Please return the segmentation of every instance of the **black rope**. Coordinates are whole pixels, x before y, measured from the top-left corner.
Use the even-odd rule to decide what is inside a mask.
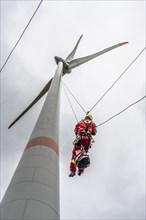
[[[32,20],[38,10],[40,6],[43,1],[44,0],[41,0],[35,11],[32,16],[25,28],[22,33],[15,45],[11,51],[3,65],[0,70],[1,73],[4,67],[8,61],[13,52],[20,41],[25,32]]]
[[[65,89],[65,85],[64,87],[65,84],[63,84],[63,88],[69,103],[74,115],[77,122],[78,122],[78,120],[72,105],[69,98],[67,93]]]
[[[119,115],[125,111],[129,108],[141,101],[145,98],[146,98],[146,96],[143,97],[135,102],[128,106],[124,109],[118,113],[114,115],[105,121],[97,125],[97,127],[99,127],[104,124],[106,123],[115,117]]]
[[[102,96],[95,104],[90,110],[89,112],[91,112],[91,109],[92,111],[94,107],[95,109],[95,107],[103,98],[110,90],[117,82],[124,74],[136,60],[142,53],[146,48],[146,46],[139,54],[138,56],[137,54],[137,56],[130,64],[124,71],[117,79],[108,89]]]

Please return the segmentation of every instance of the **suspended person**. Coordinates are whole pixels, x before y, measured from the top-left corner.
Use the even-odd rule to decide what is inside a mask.
[[[84,119],[78,122],[75,127],[74,131],[76,135],[76,137],[73,143],[74,145],[70,166],[70,170],[71,172],[69,175],[69,177],[73,177],[76,173],[77,167],[76,161],[78,152],[82,149],[87,155],[89,148],[91,148],[92,144],[94,141],[92,137],[92,135],[96,135],[97,130],[96,129],[96,124],[92,121],[93,119],[92,115],[88,114],[88,111]],[[78,175],[81,175],[84,171],[85,168],[79,168],[79,165],[78,168]]]

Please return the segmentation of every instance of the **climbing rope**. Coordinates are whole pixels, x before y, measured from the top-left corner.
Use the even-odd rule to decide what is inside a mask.
[[[112,116],[105,121],[97,125],[97,127],[99,127],[108,122],[117,116],[121,114],[134,105],[138,103],[144,99],[145,97],[146,99],[146,95],[144,96],[138,100],[134,102],[125,108],[123,110]],[[68,100],[70,104],[72,110],[77,121],[78,123],[78,120],[72,105],[66,91],[64,85],[63,87],[65,92]]]
[[[67,86],[63,80],[62,79],[63,84],[72,96],[74,99],[82,109],[85,113],[86,113],[85,109],[84,109],[77,99],[75,97],[68,87]]]
[[[146,98],[146,96],[143,97],[135,102],[131,104],[124,109],[118,113],[114,115],[105,121],[97,125],[97,127],[99,127],[106,123],[115,117],[119,115],[134,105],[141,101],[145,98]]]
[[[103,98],[111,89],[118,81],[126,72],[130,67],[138,58],[143,52],[146,48],[146,46],[137,56],[130,64],[131,65],[127,65],[129,66],[123,71],[125,72],[122,72],[122,73],[114,82],[107,90],[95,104],[90,110],[89,112],[91,112],[95,107]]]
[[[109,91],[117,82],[125,73],[136,60],[142,53],[146,48],[146,46],[137,56],[124,71],[117,79],[108,89],[102,96],[88,112],[86,111],[85,110],[75,97],[63,81],[63,85],[64,83],[63,87],[66,94],[67,98],[69,102],[75,117],[78,122],[77,117],[74,110],[69,98],[65,89],[65,86],[75,100],[77,102],[84,112],[90,114],[88,113],[92,111],[90,110],[94,110],[93,109]],[[101,123],[98,125],[96,126],[98,127],[106,123],[115,117],[119,115],[134,105],[141,101],[145,98],[146,98],[146,96],[143,97],[137,101],[128,106],[124,109],[118,113],[114,115],[105,121]]]
[[[0,70],[1,73],[4,67],[8,61],[13,52],[20,41],[26,30],[30,24],[33,18],[38,10],[40,6],[43,1],[44,0],[41,0],[35,11],[29,21],[22,33],[15,45],[11,51],[3,65]]]
[[[144,99],[145,97],[146,99],[146,96],[143,96],[143,97],[136,101],[131,104],[125,108],[123,110],[112,116],[105,121],[97,125],[97,127],[99,127],[108,122],[117,116],[121,114],[134,105],[138,103]],[[78,122],[78,120],[72,105],[69,98],[67,93],[65,89],[65,88],[64,84],[65,85],[63,82],[63,87],[68,100],[72,110],[77,122]],[[73,94],[71,93],[70,93],[71,95]]]
[[[74,115],[77,122],[78,122],[78,120],[72,105],[69,98],[64,85],[66,84],[63,83],[62,86],[63,84],[63,88],[69,103]],[[63,80],[61,81],[63,82]]]

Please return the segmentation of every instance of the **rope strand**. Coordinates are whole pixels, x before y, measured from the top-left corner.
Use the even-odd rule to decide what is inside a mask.
[[[117,82],[125,73],[136,60],[143,52],[146,48],[146,46],[137,56],[130,64],[124,71],[115,81],[108,89],[101,97],[90,110],[89,112],[91,112],[91,109],[92,111],[95,107],[103,98],[110,90]]]
[[[62,84],[63,86],[63,88],[69,103],[74,115],[77,122],[78,122],[78,120],[72,105],[69,98],[64,86],[64,84]]]
[[[97,125],[97,127],[99,127],[106,123],[115,117],[119,115],[134,105],[141,101],[145,98],[146,98],[146,96],[143,97],[135,102],[128,106],[124,109],[118,113],[114,115],[105,121]]]
[[[86,114],[86,111],[85,110],[79,102],[72,93],[64,82],[63,79],[62,81],[64,85],[72,96],[82,109]]]
[[[43,1],[44,0],[41,0],[35,11],[32,16],[25,28],[22,33],[15,45],[11,51],[3,65],[0,70],[1,73],[2,71],[9,59],[16,47],[20,41],[25,32],[32,20],[38,10],[40,6]]]

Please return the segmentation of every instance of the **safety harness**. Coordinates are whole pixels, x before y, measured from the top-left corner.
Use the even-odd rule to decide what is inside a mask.
[[[80,148],[81,147],[80,142],[80,141],[82,138],[82,136],[88,136],[89,137],[88,148],[85,150],[89,150],[87,149],[91,148],[90,142],[92,141],[90,140],[93,140],[92,136],[90,131],[88,131],[88,128],[91,123],[91,121],[86,120],[82,120],[86,126],[86,129],[84,130],[82,130],[78,133],[80,134],[77,134],[76,138],[73,143],[74,144],[78,147]],[[75,154],[75,152],[73,151],[74,156]]]
[[[78,133],[82,136],[87,136],[91,137],[91,134],[88,130],[88,128],[92,121],[89,122],[88,120],[82,120],[86,126],[86,129],[84,130],[82,130]]]

